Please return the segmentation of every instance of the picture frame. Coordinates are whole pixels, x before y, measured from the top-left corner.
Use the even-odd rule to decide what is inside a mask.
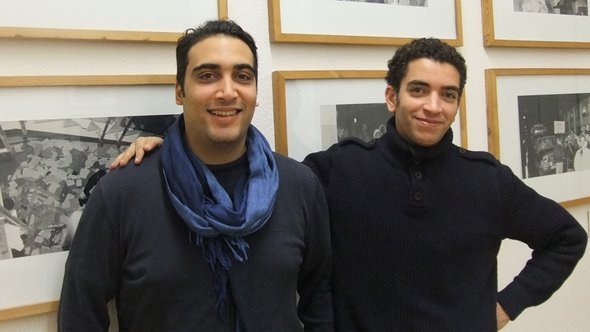
[[[583,132],[590,132],[590,69],[531,68],[498,68],[485,71],[488,132],[488,150],[504,164],[510,167],[515,175],[542,195],[559,202],[562,206],[567,207],[590,203],[590,189],[586,184],[590,183],[590,164],[586,165],[586,160],[590,159],[590,153],[584,155],[577,152],[579,146],[587,145],[580,141]]]
[[[383,134],[382,126],[392,114],[387,111],[384,98],[386,86],[385,78],[386,70],[313,70],[311,71],[273,71],[274,128],[275,132],[275,151],[301,161],[309,153],[326,149],[340,138],[351,136],[362,138],[362,130],[369,133],[368,141]],[[455,143],[467,148],[467,130],[465,102],[465,92],[464,90],[459,112],[453,126]],[[355,136],[353,125],[360,129]],[[382,132],[375,135],[377,128]]]
[[[98,2],[82,2],[74,0],[62,0],[47,2],[41,2],[34,0],[5,0],[0,3],[0,38],[51,39],[103,41],[147,42],[164,43],[175,43],[183,31],[210,19],[223,19],[228,17],[227,0],[207,0],[203,1],[181,0],[171,0],[164,6],[159,2],[147,2],[139,0],[130,0],[122,2],[114,0],[106,0]]]
[[[578,7],[566,10],[553,7],[551,13],[530,12],[531,8],[521,8],[513,1],[481,0],[484,44],[487,47],[522,47],[555,48],[590,48],[590,17],[586,8],[582,9]],[[545,11],[544,7],[539,7],[535,9]],[[578,15],[574,15],[574,9]]]
[[[461,11],[461,0],[444,0],[428,1],[420,5],[394,5],[383,3],[352,2],[348,0],[268,0],[269,28],[271,42],[280,43],[308,43],[362,45],[402,45],[414,39],[429,36],[441,39],[453,46],[462,46],[463,41]],[[363,24],[351,24],[351,20],[361,20]],[[415,24],[416,20],[423,23]]]
[[[175,102],[175,75],[107,75],[102,76],[0,76],[0,144],[0,293],[0,321],[49,312],[57,310],[67,252],[77,221],[93,187],[104,173],[109,162],[138,136],[161,134],[182,110]]]

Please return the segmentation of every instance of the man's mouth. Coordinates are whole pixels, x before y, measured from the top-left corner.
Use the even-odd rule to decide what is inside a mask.
[[[437,125],[442,123],[442,121],[435,120],[435,119],[422,118],[418,118],[416,119],[427,124],[432,125]]]
[[[207,111],[212,115],[224,117],[230,116],[233,116],[237,114],[242,110],[240,109],[211,109]]]

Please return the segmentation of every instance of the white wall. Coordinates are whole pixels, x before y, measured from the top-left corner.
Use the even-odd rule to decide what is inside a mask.
[[[160,45],[58,41],[0,39],[0,75],[77,75],[108,74],[175,74],[174,45]],[[394,52],[394,47],[382,47],[270,44],[268,35],[267,0],[228,0],[229,16],[240,24],[253,35],[259,47],[260,66],[259,89],[259,106],[253,123],[264,132],[272,146],[274,143],[271,72],[277,70],[338,69],[386,69],[386,62]],[[488,68],[521,67],[540,68],[549,67],[590,68],[590,50],[489,48],[483,48],[480,0],[462,0],[464,46],[460,48],[468,62],[467,105],[467,121],[469,148],[475,150],[487,150],[487,133],[484,70]],[[526,310],[516,321],[509,324],[505,331],[588,331],[590,327],[590,316],[587,309],[590,304],[590,254],[587,254],[561,290],[542,306]],[[500,272],[500,286],[505,285],[521,268],[530,254],[526,247],[514,242],[508,242],[503,247],[499,258]],[[8,321],[0,322],[0,331],[54,331],[55,314],[47,314]],[[590,204],[569,209],[587,230]],[[171,94],[170,103],[175,102]]]

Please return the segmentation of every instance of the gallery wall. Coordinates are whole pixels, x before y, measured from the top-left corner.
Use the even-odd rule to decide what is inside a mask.
[[[93,75],[167,75],[175,73],[174,43],[114,42],[5,38],[0,38],[0,76]],[[268,138],[272,146],[276,140],[273,110],[273,71],[302,70],[385,70],[387,61],[395,50],[395,46],[379,46],[271,43],[269,36],[267,0],[227,0],[229,17],[237,22],[253,35],[259,47],[259,104],[253,122]],[[461,7],[463,45],[458,48],[467,60],[468,72],[465,100],[465,123],[468,148],[472,150],[488,150],[488,129],[485,70],[492,68],[590,68],[590,48],[484,47],[482,25],[482,10],[480,1],[462,0]],[[588,252],[568,281],[551,299],[541,306],[526,310],[517,320],[506,327],[504,331],[587,331],[590,326],[590,317],[587,309],[590,304],[590,257]],[[530,255],[528,248],[516,242],[506,241],[501,250],[499,258],[499,287],[508,283],[524,264]],[[0,321],[0,331],[55,331],[55,312]],[[586,203],[567,208],[587,231],[589,226],[590,204]],[[170,95],[169,103],[174,104],[174,96]],[[421,25],[429,22],[414,22]],[[175,8],[180,12],[186,8]],[[590,93],[590,85],[585,88]]]

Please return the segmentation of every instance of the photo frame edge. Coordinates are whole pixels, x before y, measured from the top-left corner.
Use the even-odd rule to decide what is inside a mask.
[[[5,87],[32,87],[55,86],[101,86],[116,85],[144,85],[171,84],[175,84],[175,75],[167,74],[141,75],[136,75],[130,74],[128,75],[68,75],[46,76],[0,76],[0,88]]]
[[[463,93],[463,94],[461,98],[461,102],[459,106],[460,131],[460,137],[461,147],[468,149],[467,123],[467,106],[465,89],[464,88]]]
[[[36,315],[54,312],[58,310],[59,301],[50,301],[48,302],[42,302],[34,304],[22,306],[11,308],[0,309],[0,322],[3,321],[26,317]]]
[[[286,122],[286,79],[282,72],[278,71],[272,72],[273,88],[273,106],[274,123],[275,145],[275,152],[276,152],[288,157],[287,131]]]
[[[154,43],[176,43],[182,32],[133,31],[121,30],[68,29],[52,28],[15,27],[0,27],[0,38],[33,39],[66,40],[91,41],[127,42]],[[217,11],[218,19],[228,19],[228,11],[227,0],[217,0]]]
[[[487,132],[488,138],[488,150],[496,159],[500,159],[499,134],[499,129],[497,109],[497,91],[496,80],[497,82],[496,71],[493,69],[485,69],[486,99]]]

